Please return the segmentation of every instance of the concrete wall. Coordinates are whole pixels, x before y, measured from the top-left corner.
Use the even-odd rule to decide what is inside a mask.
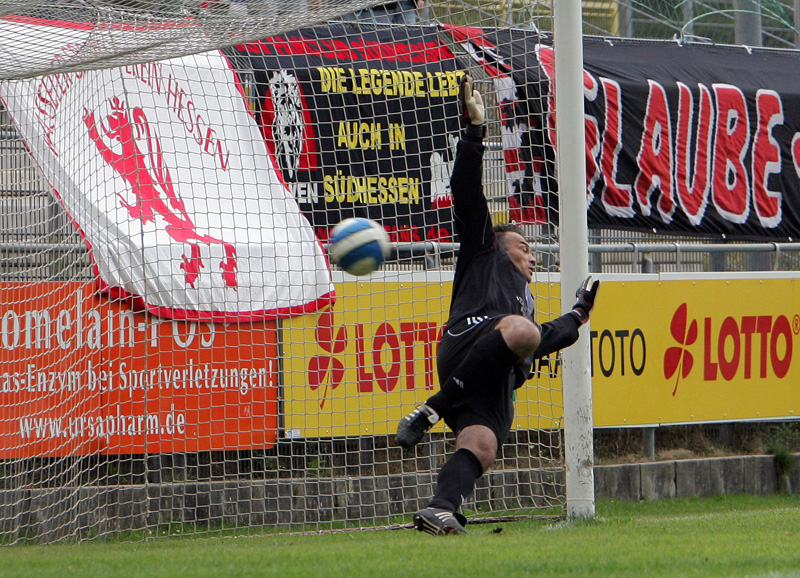
[[[800,468],[795,468],[787,480],[779,481],[775,465],[775,457],[771,455],[761,455],[642,463],[595,467],[595,497],[637,501],[692,496],[706,496],[743,493],[756,495],[776,493],[780,488],[800,493]]]
[[[228,481],[167,483],[127,486],[93,486],[0,490],[0,543],[12,543],[24,539],[50,542],[65,539],[82,539],[124,532],[150,532],[156,529],[178,532],[225,528],[278,527],[300,530],[331,526],[330,522],[347,520],[353,524],[390,524],[425,506],[434,489],[436,476],[432,472],[332,479],[232,480]],[[707,496],[725,494],[770,494],[780,490],[774,456],[748,456],[740,457],[654,462],[594,467],[596,497],[624,500],[651,500],[685,496]],[[469,507],[496,512],[525,508],[554,506],[553,516],[559,516],[564,490],[563,470],[505,470],[490,472],[479,481]],[[795,468],[788,483],[793,490],[800,493],[800,468]]]

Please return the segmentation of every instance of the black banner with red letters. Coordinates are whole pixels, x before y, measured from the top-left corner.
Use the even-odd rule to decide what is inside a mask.
[[[370,216],[382,222],[397,241],[446,239],[451,233],[449,174],[459,127],[456,84],[469,64],[482,66],[494,81],[502,116],[503,139],[512,220],[526,222],[556,221],[556,190],[552,44],[532,31],[449,27],[444,28],[474,61],[459,63],[432,27],[378,27],[332,24],[297,31],[227,50],[233,61],[253,70],[263,130],[283,175],[323,241],[328,227],[350,215]],[[584,69],[588,226],[733,239],[793,240],[800,237],[800,75],[800,53],[715,46],[584,38]]]
[[[591,224],[680,233],[707,234],[746,239],[800,239],[800,75],[800,53],[772,52],[698,45],[618,43],[592,41],[585,43],[586,67],[585,82],[588,174],[590,189],[589,219]]]
[[[800,75],[800,53],[660,42],[589,39],[584,39],[584,77],[588,226],[735,239],[791,240],[800,238]],[[530,146],[545,142],[541,156],[552,160],[555,147],[553,85],[554,62],[552,45],[540,43],[537,36],[519,31],[490,31],[470,40],[489,67],[512,75],[519,93],[516,123],[531,127]],[[553,174],[541,174],[554,187]]]
[[[449,178],[461,121],[458,112],[458,85],[463,73],[451,51],[440,41],[434,29],[381,27],[355,24],[332,24],[299,30],[226,50],[235,66],[248,74],[252,74],[261,128],[281,173],[321,240],[327,239],[330,228],[343,218],[360,215],[380,221],[396,241],[452,240],[452,216]]]

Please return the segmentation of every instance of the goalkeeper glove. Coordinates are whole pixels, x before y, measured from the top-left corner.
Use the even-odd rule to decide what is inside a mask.
[[[600,284],[600,280],[593,280],[592,276],[588,276],[580,285],[576,292],[576,301],[572,309],[571,313],[575,314],[580,324],[584,324],[589,321],[590,315],[595,303]]]
[[[485,135],[485,125],[484,127],[485,113],[484,106],[482,98],[479,92],[473,88],[473,79],[470,75],[466,75],[462,78],[460,97],[462,104],[462,110],[470,120],[465,129],[465,134],[470,137],[477,138],[483,138]]]

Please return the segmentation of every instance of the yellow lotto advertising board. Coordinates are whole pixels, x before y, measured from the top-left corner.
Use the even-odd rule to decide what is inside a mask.
[[[586,337],[590,343],[595,427],[611,427],[791,418],[800,412],[800,356],[793,351],[800,328],[800,281],[789,278],[743,279],[651,280],[637,281],[604,280]],[[337,301],[332,309],[287,320],[282,325],[284,430],[289,437],[316,437],[394,433],[398,420],[438,388],[436,369],[437,345],[448,310],[451,282],[365,282],[336,283]],[[555,354],[536,363],[533,378],[517,392],[514,429],[549,429],[562,425],[561,358]],[[559,283],[533,283],[538,322],[545,322],[559,311]]]
[[[392,282],[367,281],[336,283],[337,301],[333,307],[322,312],[289,319],[282,324],[283,400],[285,435],[289,437],[319,437],[394,433],[399,420],[438,389],[436,366],[437,347],[449,308],[451,282]],[[562,416],[560,382],[549,375],[555,373],[556,361],[544,360],[541,365],[542,377],[532,381],[519,392],[515,427],[522,429],[549,427]],[[555,288],[547,284],[537,284],[537,305],[558,307],[558,299],[549,293]],[[444,432],[444,424],[436,426]]]
[[[797,278],[762,278],[604,282],[591,325],[594,415],[595,427],[792,418],[800,411],[800,355],[794,351],[800,328],[800,297]]]

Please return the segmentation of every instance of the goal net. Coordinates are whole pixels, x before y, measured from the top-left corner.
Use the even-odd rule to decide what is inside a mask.
[[[0,22],[0,492],[0,542],[78,540],[123,533],[134,539],[182,533],[246,533],[285,529],[307,531],[405,525],[433,494],[437,470],[452,449],[453,434],[440,424],[415,449],[403,451],[393,443],[398,420],[437,389],[436,348],[447,315],[458,241],[454,231],[449,176],[461,127],[457,85],[465,72],[472,74],[487,103],[488,133],[483,182],[494,221],[521,224],[540,261],[532,286],[540,323],[560,312],[552,126],[550,14],[537,4],[436,1],[418,6],[337,0],[263,1],[142,0],[34,2],[4,2]],[[463,508],[471,520],[564,515],[561,362],[556,354],[537,362],[530,382],[517,392],[515,423],[493,469],[483,477]],[[393,254],[380,272],[352,278],[327,261],[328,232],[341,218],[372,217],[389,231]]]

